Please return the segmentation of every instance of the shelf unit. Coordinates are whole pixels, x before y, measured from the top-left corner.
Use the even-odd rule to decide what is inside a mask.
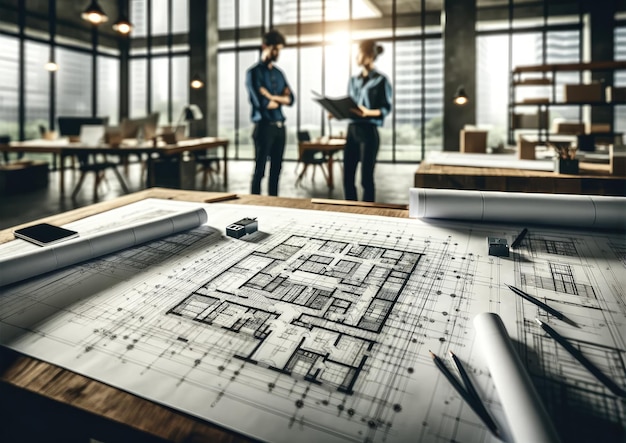
[[[613,107],[626,105],[626,100],[608,102],[604,101],[557,101],[557,74],[565,72],[576,72],[580,73],[589,72],[602,72],[613,73],[619,70],[626,70],[626,61],[604,61],[600,62],[580,63],[547,64],[516,67],[512,72],[510,85],[508,138],[509,144],[516,144],[515,131],[522,129],[536,130],[537,143],[550,141],[550,109],[558,107],[586,106],[615,108]],[[517,102],[517,88],[526,86],[545,87],[548,91],[547,96],[525,99],[527,100]],[[521,108],[528,108],[533,106],[537,112],[533,114],[516,113]],[[613,123],[611,122],[609,131],[604,131],[601,136],[610,136],[614,133]]]

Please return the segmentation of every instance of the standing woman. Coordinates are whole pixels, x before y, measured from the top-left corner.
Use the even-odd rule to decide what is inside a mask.
[[[380,143],[378,128],[383,125],[385,117],[391,112],[392,92],[392,87],[386,76],[376,70],[374,66],[374,62],[379,54],[383,53],[383,47],[372,40],[365,40],[360,43],[356,61],[361,68],[360,73],[350,78],[348,89],[349,95],[359,107],[352,110],[355,115],[348,127],[344,156],[344,196],[346,200],[357,200],[357,190],[355,184],[355,180],[357,165],[361,161],[361,184],[363,188],[362,200],[368,202],[375,202],[374,170]]]

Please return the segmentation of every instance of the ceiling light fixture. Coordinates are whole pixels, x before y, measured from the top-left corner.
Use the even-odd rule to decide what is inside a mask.
[[[122,15],[119,18],[112,26],[115,31],[121,34],[126,35],[127,35],[132,31],[133,27],[131,23],[128,19]]]
[[[94,25],[98,25],[108,21],[108,18],[96,0],[92,0],[90,4],[84,11],[81,16],[84,20],[88,21]]]
[[[462,85],[458,87],[458,88],[455,95],[453,102],[458,105],[463,105],[467,104],[469,100],[463,85],[462,87]]]
[[[45,70],[50,72],[54,72],[58,71],[59,67],[59,66],[56,62],[52,61],[48,61],[44,66]]]
[[[204,85],[204,83],[200,76],[197,74],[192,77],[190,84],[191,88],[195,89],[199,89],[203,87]]]

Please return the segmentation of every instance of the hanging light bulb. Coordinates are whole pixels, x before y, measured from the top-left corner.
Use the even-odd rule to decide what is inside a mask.
[[[97,0],[93,0],[88,7],[84,11],[81,16],[84,20],[88,21],[94,25],[98,25],[109,20],[107,16],[99,5]]]
[[[122,15],[112,26],[115,31],[121,34],[126,35],[127,35],[132,31],[133,27],[130,21],[127,19]]]
[[[464,88],[464,86],[459,86],[459,87],[456,92],[453,102],[458,105],[465,105],[469,100]]]
[[[190,84],[191,88],[195,89],[199,89],[203,87],[204,86],[204,82],[203,81],[197,73],[191,80]]]
[[[59,65],[55,62],[51,60],[44,64],[45,71],[46,70],[50,72],[54,72],[58,71],[59,67]]]

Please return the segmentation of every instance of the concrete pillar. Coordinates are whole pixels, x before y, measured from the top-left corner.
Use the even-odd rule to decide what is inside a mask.
[[[198,136],[217,135],[217,78],[218,74],[217,63],[218,33],[218,2],[210,0],[189,1],[189,35],[190,47],[189,70],[190,79],[198,74],[204,82],[204,87],[199,89],[189,88],[190,103],[198,105],[204,114],[204,119],[200,121],[193,121],[190,125],[190,136]]]
[[[583,60],[591,62],[602,61],[612,61],[615,59],[614,46],[615,15],[617,7],[615,0],[606,0],[604,1],[587,1],[583,51]],[[614,118],[614,108],[610,107],[591,107],[591,123],[609,124],[612,126]],[[614,75],[613,71],[596,71],[591,74],[591,80],[601,82],[606,86],[611,86],[614,82]]]
[[[444,101],[443,124],[443,151],[459,151],[459,131],[467,124],[475,124],[476,116],[476,103],[479,98],[476,95],[476,34],[475,30],[476,16],[476,0],[444,0],[443,34],[444,46]],[[469,98],[469,103],[463,106],[455,105],[452,101],[457,90],[462,84]]]

